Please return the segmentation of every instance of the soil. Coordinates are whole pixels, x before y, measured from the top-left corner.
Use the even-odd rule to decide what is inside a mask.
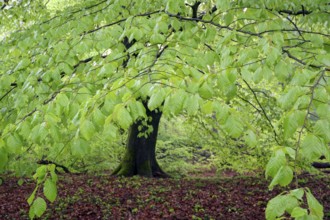
[[[209,173],[206,177],[175,179],[158,179],[134,177],[130,178],[123,178],[106,175],[60,175],[58,186],[58,197],[54,203],[48,202],[48,209],[40,219],[89,219],[93,220],[100,219],[179,219],[228,219],[252,220],[265,219],[264,215],[267,202],[272,198],[284,190],[289,190],[289,188],[276,188],[270,191],[267,182],[262,175],[247,175],[243,176],[230,172],[221,177],[210,177]],[[29,179],[24,179],[24,183],[19,187],[17,178],[5,177],[0,189],[0,220],[28,219],[28,208],[27,199],[35,187],[35,183]],[[309,187],[314,195],[324,206],[325,219],[330,219],[330,177],[303,175],[299,182],[301,187]]]

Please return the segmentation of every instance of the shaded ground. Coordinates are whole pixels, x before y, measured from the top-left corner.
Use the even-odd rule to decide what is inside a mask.
[[[241,176],[234,176],[218,179],[151,179],[132,177],[134,178],[117,178],[109,176],[62,175],[59,182],[59,196],[54,204],[50,204],[47,211],[41,219],[150,219],[251,219],[255,220],[264,219],[264,212],[268,200],[278,194],[281,189],[268,190],[267,185],[263,177]],[[26,200],[34,188],[34,183],[26,179],[22,186],[18,186],[17,179],[7,178],[0,187],[0,220],[27,219],[28,207]],[[325,209],[325,219],[330,219],[330,177],[304,176],[300,182],[301,186],[307,186],[311,188],[313,193],[322,203]]]

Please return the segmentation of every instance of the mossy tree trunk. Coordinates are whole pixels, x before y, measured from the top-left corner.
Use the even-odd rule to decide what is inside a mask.
[[[162,170],[157,162],[155,153],[158,130],[160,120],[162,112],[158,110],[150,111],[145,102],[144,104],[148,118],[147,120],[140,120],[134,123],[130,128],[128,132],[128,137],[125,155],[120,165],[116,169],[113,173],[113,175],[122,176],[131,176],[138,175],[146,177],[168,177],[168,175]],[[147,136],[141,135],[150,128],[151,125],[152,131]]]

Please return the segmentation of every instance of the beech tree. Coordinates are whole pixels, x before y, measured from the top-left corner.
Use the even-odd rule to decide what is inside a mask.
[[[273,153],[266,168],[266,177],[271,178],[270,189],[276,185],[285,186],[292,182],[295,173],[302,169],[310,167],[312,162],[323,156],[326,161],[330,160],[329,76],[330,57],[329,4],[323,0],[286,1],[282,0],[234,0],[187,1],[170,0],[140,1],[128,0],[86,1],[72,4],[55,12],[47,8],[47,1],[5,1],[1,7],[0,84],[0,170],[7,170],[13,160],[31,158],[27,152],[35,153],[41,158],[54,161],[58,155],[88,155],[90,143],[98,139],[110,142],[124,131],[128,131],[127,150],[122,162],[114,172],[114,175],[160,177],[168,176],[157,163],[155,152],[160,117],[172,118],[181,114],[191,117],[198,115],[212,118],[230,138],[244,140],[248,146],[258,146],[258,139],[266,138]],[[287,212],[297,219],[309,215],[319,219],[323,217],[322,207],[307,189],[298,189],[271,200],[265,216],[269,219],[274,219]],[[299,207],[306,195],[310,211]],[[38,169],[37,178],[44,177],[45,169]]]

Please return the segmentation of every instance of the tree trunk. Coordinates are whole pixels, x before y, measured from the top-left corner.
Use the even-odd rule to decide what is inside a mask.
[[[143,102],[144,106],[146,109],[146,113],[148,118],[145,120],[139,120],[133,124],[130,128],[128,132],[128,137],[125,155],[121,163],[115,170],[112,175],[123,176],[131,176],[138,175],[146,177],[169,177],[160,167],[157,162],[155,155],[155,150],[157,138],[159,124],[162,113],[157,109],[153,111],[150,111],[147,106],[147,102]],[[152,127],[152,132],[148,133],[146,137],[142,134]]]

